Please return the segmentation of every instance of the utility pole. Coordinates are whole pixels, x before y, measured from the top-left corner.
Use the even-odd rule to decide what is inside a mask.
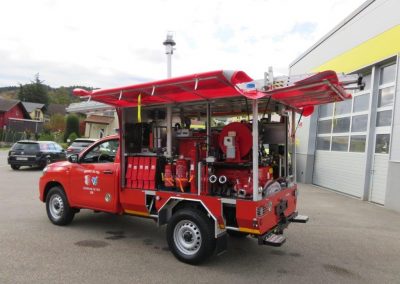
[[[176,44],[174,40],[173,41],[173,36],[172,32],[168,32],[167,35],[166,39],[163,43],[164,47],[165,46],[167,58],[167,78],[170,78],[172,73],[171,70],[171,61],[173,52],[175,48],[174,47]]]
[[[172,63],[171,61],[173,52],[175,48],[174,47],[176,44],[174,40],[173,41],[173,36],[172,32],[168,32],[167,35],[166,39],[163,43],[164,47],[165,46],[167,58],[167,78],[171,78],[172,74]],[[168,103],[167,108],[167,156],[171,157],[172,155],[172,105]]]

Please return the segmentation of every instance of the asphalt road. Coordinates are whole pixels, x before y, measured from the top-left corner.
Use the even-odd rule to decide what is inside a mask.
[[[381,207],[308,185],[300,185],[301,192],[298,211],[311,217],[309,224],[292,224],[286,232],[287,241],[282,248],[258,246],[255,239],[249,238],[242,240],[229,239],[229,250],[223,255],[214,257],[201,266],[191,266],[178,262],[168,250],[165,238],[165,228],[157,228],[154,221],[126,216],[121,217],[84,210],[76,216],[71,225],[64,227],[53,226],[47,219],[44,204],[38,200],[38,180],[41,174],[41,170],[25,169],[13,171],[6,164],[6,152],[0,150],[0,283],[186,283],[334,283],[400,283],[400,214],[385,209]]]

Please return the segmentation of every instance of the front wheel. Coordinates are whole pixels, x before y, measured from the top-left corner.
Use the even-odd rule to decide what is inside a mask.
[[[167,227],[167,241],[170,249],[176,258],[183,262],[191,264],[197,264],[203,261],[213,254],[216,244],[216,240],[214,234],[213,221],[208,218],[205,214],[198,210],[193,208],[188,208],[180,210],[173,215],[170,220]]]
[[[60,226],[69,224],[73,220],[75,212],[69,205],[68,201],[64,192],[60,187],[56,186],[51,188],[48,193],[46,199],[46,209],[48,217],[52,223],[56,225],[60,225]]]
[[[11,168],[14,170],[19,170],[20,166],[18,165],[11,165]]]

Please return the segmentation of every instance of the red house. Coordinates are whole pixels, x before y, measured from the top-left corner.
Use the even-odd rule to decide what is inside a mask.
[[[20,101],[18,100],[4,99],[0,98],[0,129],[4,129],[8,127],[8,122],[10,118],[25,119],[30,119],[29,113],[27,113],[27,112]]]

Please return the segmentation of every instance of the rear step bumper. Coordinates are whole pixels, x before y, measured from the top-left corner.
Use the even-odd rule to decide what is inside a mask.
[[[288,226],[289,222],[294,223],[307,223],[309,219],[309,217],[304,215],[300,215],[299,216],[297,212],[294,212],[294,213],[287,217],[282,218],[282,219],[278,225],[271,230],[264,234],[258,236],[258,244],[261,245],[266,245],[278,247],[285,243],[286,239],[282,234],[284,229]]]
[[[288,221],[291,221],[289,222],[298,223],[307,223],[309,219],[309,217],[305,215],[298,215],[296,216]]]
[[[286,239],[286,237],[282,235],[279,235],[271,233],[272,234],[266,235],[263,239],[263,244],[266,245],[277,247],[279,247],[285,243]]]

